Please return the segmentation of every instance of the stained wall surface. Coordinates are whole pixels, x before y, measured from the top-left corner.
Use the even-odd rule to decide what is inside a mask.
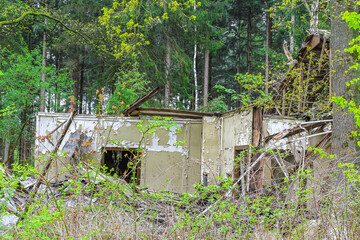
[[[252,110],[246,111],[235,110],[227,113],[219,117],[214,116],[212,117],[203,117],[203,127],[202,150],[202,159],[201,168],[202,176],[206,175],[207,177],[208,184],[218,184],[217,178],[222,175],[226,177],[232,177],[233,175],[235,152],[235,147],[240,146],[246,146],[251,144],[252,134]]]
[[[141,165],[141,177],[140,181],[143,186],[147,185],[151,189],[157,191],[164,189],[165,190],[176,192],[194,191],[193,185],[200,182],[201,130],[201,120],[174,119],[174,121],[180,129],[180,132],[175,133],[176,127],[172,127],[172,131],[158,130],[149,137],[142,140],[142,134],[137,125],[142,121],[145,126],[151,118],[105,116],[97,117],[93,115],[77,115],[74,120],[65,136],[64,140],[60,147],[60,151],[57,153],[60,157],[53,163],[47,177],[50,179],[60,180],[72,172],[66,169],[70,162],[70,158],[73,153],[68,147],[72,143],[76,146],[78,139],[71,139],[70,136],[77,136],[77,131],[84,133],[89,140],[86,150],[87,154],[82,159],[100,165],[103,157],[101,153],[104,148],[120,149],[129,148],[137,149],[141,140],[141,145],[145,149],[144,158]],[[53,149],[63,130],[64,125],[58,129],[53,133],[49,135],[59,125],[67,120],[69,114],[51,113],[40,113],[37,115],[36,134],[38,138],[36,141],[35,158],[36,157],[35,165],[41,169],[41,165],[49,158],[50,153]],[[48,139],[40,137],[48,136]],[[184,142],[178,146],[179,142]]]

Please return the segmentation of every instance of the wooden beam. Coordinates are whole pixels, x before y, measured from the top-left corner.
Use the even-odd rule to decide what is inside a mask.
[[[323,126],[329,123],[329,121],[322,121],[320,122],[299,124],[296,126],[290,129],[286,129],[279,133],[273,134],[269,136],[267,136],[264,140],[265,145],[267,143],[272,139],[278,135],[282,137],[276,138],[276,140],[279,140],[283,138],[289,137],[302,132],[306,130],[310,130],[318,127]],[[284,134],[279,134],[282,133]]]
[[[128,107],[121,113],[125,116],[131,115],[132,112],[137,108],[147,101],[153,97],[159,92],[160,88],[158,87],[156,88],[144,95],[140,97],[136,100]]]
[[[252,145],[255,149],[259,149],[261,145],[262,139],[263,116],[263,109],[258,107],[254,107],[253,110],[252,132]],[[261,159],[254,167],[253,171],[254,173],[254,182],[253,187],[257,193],[261,193],[260,192],[262,188],[262,180],[263,173],[264,159]],[[251,158],[256,158],[261,153],[257,153]]]
[[[200,119],[204,116],[213,116],[217,114],[215,113],[195,112],[187,111],[175,110],[171,109],[151,108],[137,108],[129,115],[132,116],[137,116],[141,115],[154,116],[159,116],[174,117],[185,118]]]

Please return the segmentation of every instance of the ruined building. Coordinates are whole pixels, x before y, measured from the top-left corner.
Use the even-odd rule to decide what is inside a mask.
[[[326,116],[327,100],[331,91],[331,80],[329,74],[329,41],[323,36],[310,35],[306,40],[306,44],[299,52],[291,71],[277,89],[272,106],[265,109],[259,105],[245,109],[237,109],[223,113],[207,113],[140,107],[144,102],[155,94],[159,90],[154,90],[136,101],[125,110],[122,116],[77,115],[72,122],[59,149],[57,160],[51,164],[47,177],[51,179],[60,180],[73,174],[69,167],[81,159],[85,163],[92,162],[100,166],[106,166],[129,181],[129,172],[133,169],[130,164],[135,155],[144,158],[136,167],[135,179],[138,184],[156,191],[163,189],[174,192],[194,192],[194,184],[200,183],[204,185],[217,184],[219,176],[230,177],[238,184],[240,193],[260,191],[266,186],[271,186],[302,168],[313,168],[314,181],[321,181],[320,169],[326,168],[325,160],[308,150],[308,146],[330,148],[331,126],[332,119]],[[37,167],[43,165],[48,159],[62,133],[70,114],[62,113],[38,113],[36,122],[37,136],[35,154]],[[168,130],[160,129],[144,138],[144,132],[140,130],[138,124],[145,125],[154,120],[152,116],[172,117],[177,126],[173,126]],[[136,152],[140,146],[144,148],[143,153]],[[177,127],[182,131],[176,131]]]

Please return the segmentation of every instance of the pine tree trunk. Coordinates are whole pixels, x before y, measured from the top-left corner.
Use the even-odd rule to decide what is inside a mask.
[[[348,48],[348,43],[354,38],[355,34],[354,30],[350,30],[347,23],[341,19],[341,12],[348,10],[349,6],[342,1],[338,0],[331,0],[330,6],[331,12],[331,53],[332,57],[331,62],[331,69],[333,84],[333,91],[336,96],[342,96],[349,100],[354,97],[351,93],[356,91],[354,91],[353,87],[347,87],[345,82],[348,82],[354,78],[354,72],[348,69],[351,65],[351,61],[352,59],[350,54],[344,51],[344,49]],[[347,109],[334,109],[333,113],[332,140],[332,152],[340,156],[350,152],[354,153],[356,149],[356,142],[351,136],[351,131],[355,130],[355,123],[353,115],[349,113]]]
[[[57,89],[55,96],[55,100],[56,102],[55,107],[55,111],[58,112],[60,111],[61,105],[61,96],[59,92],[58,94],[58,87],[56,84],[56,91]],[[63,50],[61,46],[60,45],[58,56],[57,67],[57,69],[60,73],[61,67],[62,69],[63,55]],[[62,32],[62,26],[60,29],[60,32]]]
[[[252,57],[251,59],[252,51],[252,11],[250,7],[248,10],[248,17],[247,34],[247,67],[247,71],[250,75],[251,71],[251,65]]]
[[[32,155],[33,151],[31,147],[31,146],[33,142],[34,137],[34,133],[36,129],[33,128],[35,127],[31,122],[31,118],[27,126],[27,132],[31,134],[31,135],[25,138],[25,158],[26,160],[30,160]],[[34,116],[34,110],[33,106],[30,106],[29,109],[29,117]]]
[[[7,164],[6,164],[9,169],[13,168],[12,167],[13,162],[14,164],[14,158],[13,156],[9,157],[11,153],[11,145],[10,138],[8,137],[6,138],[5,139],[5,146],[4,157],[4,161],[7,161]],[[11,136],[11,132],[9,128],[8,132],[8,136]]]
[[[0,138],[0,160],[3,159],[1,160],[5,159],[2,157],[4,157],[3,154],[3,146],[4,148],[3,144],[3,140],[4,139]]]
[[[43,36],[43,51],[42,56],[43,54],[42,65],[42,71],[41,82],[44,83],[46,82],[46,72],[45,70],[46,66],[47,50],[46,46],[47,38],[46,31],[44,31]],[[43,86],[40,90],[40,102],[39,111],[41,112],[45,112],[45,97],[46,99],[45,93],[45,89]],[[45,18],[45,26],[47,22],[47,21]]]
[[[26,139],[24,138],[26,138],[25,134],[23,134],[20,136],[19,149],[19,161],[20,163],[24,161],[25,159],[25,150],[26,152],[25,145]],[[23,125],[25,123],[26,119],[26,113],[22,113],[20,117],[21,117],[21,125]]]
[[[210,59],[210,51],[206,49],[205,48],[204,55],[204,63],[203,80],[203,106],[206,106],[208,102],[209,88],[209,77]]]
[[[165,107],[169,107],[170,93],[170,76],[171,58],[171,54],[170,56],[171,50],[170,39],[169,35],[171,30],[169,24],[167,27],[167,36],[166,47],[165,66],[165,103]]]
[[[4,154],[4,162],[8,159],[10,152],[10,141],[8,137],[6,138],[5,139]]]
[[[268,94],[268,84],[266,84],[270,82],[270,59],[269,52],[272,48],[272,30],[271,32],[272,26],[272,19],[270,16],[270,12],[267,11],[266,14],[266,54],[265,59],[266,63],[265,72],[265,83],[266,81],[265,89],[265,93]],[[267,0],[266,3],[267,9],[270,9],[270,0]]]
[[[78,51],[76,51],[75,62],[74,61],[74,66],[72,74],[72,79],[74,82],[73,87],[73,91],[74,101],[72,105],[75,111],[76,110],[78,109],[78,105],[79,89],[79,77],[80,73],[79,58]]]
[[[84,63],[82,60],[81,67],[80,77],[79,88],[79,114],[82,114],[83,112],[83,98],[84,88],[83,90],[84,86],[84,71],[85,71],[84,67]]]

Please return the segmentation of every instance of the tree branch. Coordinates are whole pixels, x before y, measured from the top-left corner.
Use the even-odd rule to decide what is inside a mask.
[[[60,20],[46,13],[27,11],[29,12],[24,12],[19,18],[11,20],[1,21],[0,22],[0,27],[4,26],[5,25],[10,25],[15,24],[22,21],[23,20],[28,16],[40,16],[45,17],[49,19],[57,22],[61,24],[66,30],[76,34],[78,34],[85,39],[89,41],[90,37],[84,33],[75,30],[70,28]]]

